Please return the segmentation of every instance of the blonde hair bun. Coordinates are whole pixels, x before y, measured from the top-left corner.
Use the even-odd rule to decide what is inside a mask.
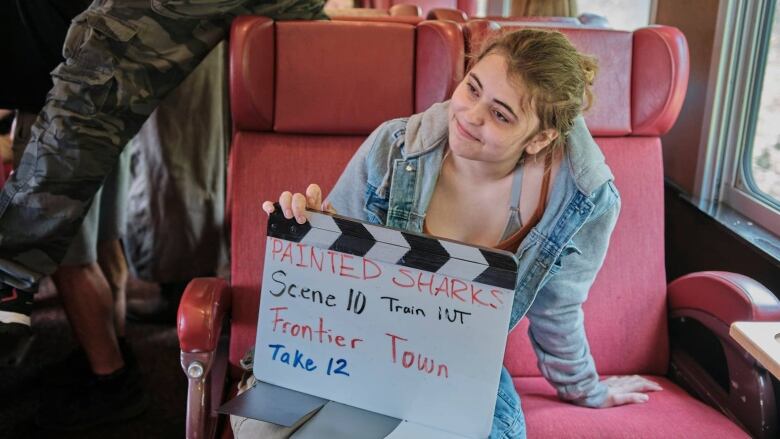
[[[564,35],[556,30],[522,29],[502,33],[487,41],[475,59],[474,64],[489,54],[496,53],[504,56],[507,62],[509,75],[520,79],[531,95],[524,103],[538,115],[541,130],[552,128],[560,134],[552,146],[559,147],[563,145],[576,117],[582,112],[590,108],[593,102],[592,86],[598,70],[596,58],[580,53]]]

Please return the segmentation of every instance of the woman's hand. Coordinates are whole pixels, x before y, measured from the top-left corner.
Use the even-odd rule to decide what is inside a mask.
[[[305,194],[297,193],[293,194],[288,191],[283,192],[280,196],[278,201],[280,205],[285,218],[290,219],[294,217],[299,224],[306,223],[305,209],[310,208],[336,214],[336,210],[332,206],[329,201],[323,202],[321,188],[316,184],[310,184],[307,188]],[[265,201],[262,206],[263,210],[270,215],[275,210],[273,201]]]
[[[604,408],[636,403],[643,403],[649,401],[649,396],[644,392],[658,391],[663,390],[659,384],[644,378],[637,375],[631,376],[617,376],[608,378],[602,382],[607,385],[608,389],[607,397],[601,407]]]

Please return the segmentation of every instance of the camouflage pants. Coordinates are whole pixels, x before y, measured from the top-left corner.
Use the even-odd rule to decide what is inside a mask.
[[[87,10],[75,18],[68,32],[63,51],[66,60],[52,72],[54,85],[32,129],[31,139],[15,172],[0,192],[0,282],[25,290],[35,290],[40,279],[56,270],[104,178],[116,165],[120,152],[167,93],[177,86],[224,37],[232,19],[239,15],[251,14],[268,16],[275,19],[324,19],[322,0],[95,0]]]

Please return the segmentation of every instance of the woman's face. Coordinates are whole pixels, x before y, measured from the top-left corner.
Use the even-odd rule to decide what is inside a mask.
[[[449,145],[453,154],[463,158],[492,163],[517,162],[525,149],[530,154],[536,154],[556,137],[549,138],[555,130],[545,130],[538,133],[539,120],[535,113],[521,103],[529,101],[527,89],[518,78],[509,79],[505,57],[498,54],[489,54],[477,63],[469,72],[453,93],[449,113]]]

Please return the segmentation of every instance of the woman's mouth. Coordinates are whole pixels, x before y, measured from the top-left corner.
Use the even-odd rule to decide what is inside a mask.
[[[467,131],[460,123],[457,119],[458,118],[454,118],[454,123],[455,121],[456,128],[460,136],[468,140],[479,142],[479,139],[474,136]]]

